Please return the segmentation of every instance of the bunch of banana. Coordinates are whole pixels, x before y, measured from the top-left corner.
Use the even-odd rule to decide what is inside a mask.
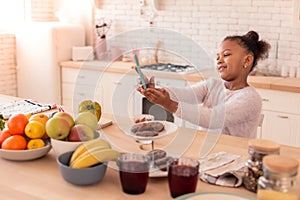
[[[92,140],[85,142],[84,142],[76,148],[72,155],[69,163],[70,167],[75,168],[82,168],[89,167],[98,163],[109,162],[107,161],[116,160],[120,154],[117,150],[111,149],[111,145],[106,140],[100,139],[94,139],[96,140]]]

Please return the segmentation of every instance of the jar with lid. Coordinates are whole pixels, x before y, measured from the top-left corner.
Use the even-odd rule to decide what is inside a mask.
[[[263,175],[262,161],[264,156],[272,154],[279,154],[280,150],[280,145],[277,143],[272,141],[261,139],[253,139],[248,141],[248,149],[249,157],[246,163],[245,164],[244,170],[243,183],[245,188],[250,191],[255,192],[257,191],[257,186],[259,177]]]
[[[299,164],[297,160],[287,156],[277,155],[268,155],[263,158],[263,176],[259,177],[258,186],[257,196],[258,200],[281,200],[285,199],[290,200],[297,200],[300,198],[299,193],[299,188],[296,189],[297,185],[296,184],[296,180],[298,168]]]

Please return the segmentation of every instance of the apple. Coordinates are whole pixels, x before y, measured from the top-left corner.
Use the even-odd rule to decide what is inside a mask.
[[[58,112],[53,115],[54,119],[56,117],[60,117],[64,118],[69,124],[71,128],[72,127],[75,125],[75,122],[71,114],[70,114],[66,112]]]
[[[90,140],[94,138],[94,133],[92,129],[86,125],[82,124],[76,124],[76,125],[72,127],[70,133],[68,137],[68,141],[76,142],[81,141],[86,141]]]
[[[92,129],[94,132],[97,129],[98,125],[98,121],[95,115],[89,112],[83,112],[79,113],[75,120],[75,125],[78,124],[82,124],[86,125]]]
[[[61,117],[56,117],[54,118],[50,118],[46,123],[46,132],[49,137],[54,139],[61,140],[65,138],[69,135],[70,130],[70,126],[67,120]]]
[[[85,112],[90,112],[96,115],[98,121],[100,120],[101,116],[102,113],[100,104],[98,102],[90,100],[85,100],[81,102],[78,107],[78,113]]]

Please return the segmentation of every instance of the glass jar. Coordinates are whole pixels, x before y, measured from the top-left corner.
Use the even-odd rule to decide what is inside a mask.
[[[257,186],[259,177],[263,175],[262,162],[264,156],[272,154],[279,154],[280,149],[280,145],[277,143],[272,141],[260,139],[253,139],[248,141],[248,149],[249,157],[245,165],[244,171],[243,182],[245,188],[250,191],[255,192],[257,191]]]
[[[292,158],[286,156],[278,155],[269,155],[263,158],[263,176],[259,177],[258,186],[257,196],[258,200],[299,200],[299,188],[296,194],[296,181],[298,166],[299,165],[298,161]]]

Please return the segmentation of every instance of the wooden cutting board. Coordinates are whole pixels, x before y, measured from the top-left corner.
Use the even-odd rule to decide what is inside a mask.
[[[99,122],[98,123],[98,129],[102,129],[113,124],[112,120],[105,118],[101,117]]]

